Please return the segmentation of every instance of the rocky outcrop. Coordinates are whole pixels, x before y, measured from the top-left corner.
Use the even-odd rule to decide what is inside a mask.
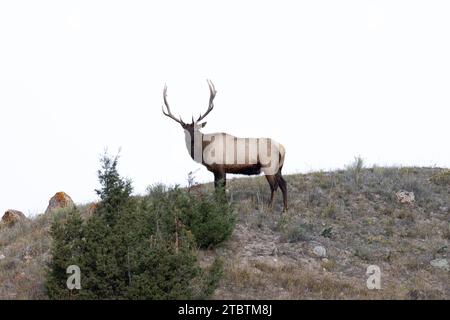
[[[12,224],[18,221],[27,219],[26,218],[26,217],[22,212],[17,210],[9,209],[4,214],[2,218],[2,222],[6,224]]]
[[[49,204],[45,212],[46,214],[51,212],[57,209],[74,207],[74,203],[70,196],[68,195],[64,192],[58,192],[50,199]]]
[[[404,191],[400,191],[395,194],[397,198],[398,201],[403,204],[413,204],[415,201],[415,196],[413,192]]]

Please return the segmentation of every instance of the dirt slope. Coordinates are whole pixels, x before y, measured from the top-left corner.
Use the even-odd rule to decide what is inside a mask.
[[[430,168],[378,168],[364,169],[352,167],[341,171],[291,175],[285,177],[288,182],[290,209],[287,214],[281,215],[281,192],[274,210],[265,207],[269,191],[265,177],[247,178],[230,180],[228,186],[230,200],[234,203],[239,218],[233,237],[219,249],[200,251],[199,256],[204,264],[211,262],[215,256],[221,256],[225,262],[225,275],[214,295],[215,299],[381,299],[450,299],[448,256],[450,233],[450,174],[448,169]],[[0,299],[46,299],[43,282],[51,241],[48,233],[52,215],[42,215],[34,219],[19,223],[12,227],[0,226]],[[377,265],[381,271],[381,290],[368,290],[366,286],[368,265]],[[409,204],[401,204],[394,193],[401,190],[413,192],[416,200]],[[87,205],[81,207],[83,212],[89,210]],[[211,184],[202,188],[211,191]]]

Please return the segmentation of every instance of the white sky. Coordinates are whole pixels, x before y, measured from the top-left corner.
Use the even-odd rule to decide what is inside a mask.
[[[148,185],[158,182],[185,184],[188,172],[201,167],[190,159],[184,144],[184,135],[180,126],[161,114],[163,85],[167,82],[169,100],[174,113],[182,115],[185,120],[206,110],[209,94],[206,78],[212,79],[218,91],[214,110],[207,118],[206,133],[220,131],[243,137],[271,137],[283,144],[287,150],[284,173],[291,173],[342,167],[359,154],[370,164],[391,165],[450,166],[450,152],[448,147],[450,106],[450,1],[211,1],[0,1],[0,213],[9,208],[18,209],[29,215],[44,211],[49,199],[56,191],[65,191],[78,203],[95,200],[100,155],[106,147],[113,153],[122,146],[120,172],[133,180],[136,193],[142,193]],[[199,181],[212,181],[212,174],[203,168],[196,174]]]

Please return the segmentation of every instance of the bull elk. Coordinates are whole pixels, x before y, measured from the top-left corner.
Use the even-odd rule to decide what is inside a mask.
[[[283,194],[283,199],[284,205],[283,212],[287,211],[288,207],[287,200],[287,185],[282,175],[282,170],[285,157],[285,150],[282,145],[269,138],[240,138],[224,133],[203,134],[199,130],[205,127],[206,122],[202,122],[209,113],[213,110],[214,106],[213,102],[217,92],[212,82],[207,80],[210,91],[209,105],[206,112],[196,120],[192,117],[192,123],[186,123],[179,117],[175,117],[171,111],[167,99],[167,86],[164,86],[163,97],[166,110],[162,107],[163,114],[180,124],[184,130],[186,146],[192,159],[197,162],[205,166],[208,170],[214,174],[215,188],[225,187],[226,183],[226,174],[258,175],[262,172],[264,173],[270,186],[271,194],[269,206],[272,207],[274,199],[274,194],[279,186]]]

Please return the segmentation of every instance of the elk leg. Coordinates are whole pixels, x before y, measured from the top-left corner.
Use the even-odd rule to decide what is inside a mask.
[[[274,194],[278,187],[278,183],[276,177],[273,175],[266,175],[267,180],[270,186],[271,191],[271,195],[270,200],[268,205],[270,209],[271,208],[273,207],[274,195]]]
[[[276,174],[276,178],[279,186],[282,191],[283,195],[283,199],[284,205],[283,212],[287,212],[288,208],[287,195],[287,184],[284,178],[282,177],[281,170]]]
[[[214,175],[214,183],[216,191],[217,191],[221,188],[223,188],[223,190],[225,190],[226,182],[226,174],[224,173],[219,172],[215,172]]]

